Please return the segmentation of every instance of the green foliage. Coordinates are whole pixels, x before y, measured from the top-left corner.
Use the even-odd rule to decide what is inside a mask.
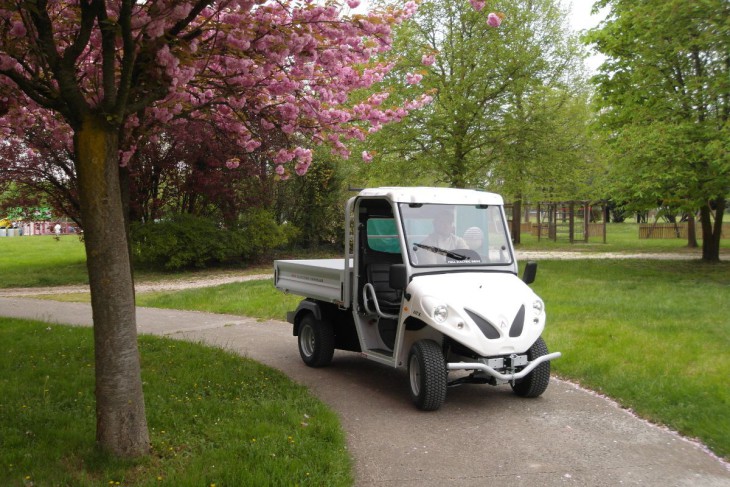
[[[701,210],[703,237],[703,260],[716,260],[720,234],[713,230],[710,220],[710,207],[719,209],[716,221],[720,219],[730,191],[730,96],[730,64],[726,61],[730,48],[730,4],[725,0],[704,0],[700,2],[687,2],[679,0],[601,0],[596,6],[611,8],[607,20],[598,28],[593,30],[587,38],[607,59],[594,80],[598,88],[597,104],[600,111],[600,127],[608,143],[613,197],[617,201],[631,201],[637,207],[649,208],[661,205],[692,211]]]
[[[11,207],[7,209],[7,218],[11,220],[34,221],[49,221],[52,217],[52,213],[50,207]]]
[[[242,215],[239,221],[239,227],[234,229],[224,229],[211,219],[187,214],[177,215],[163,221],[143,224],[134,224],[131,229],[132,247],[136,265],[146,268],[172,270],[251,262],[262,258],[271,250],[286,243],[291,234],[290,230],[274,222],[270,214],[264,210],[254,209]]]
[[[394,79],[390,88],[390,100],[406,99],[424,91],[434,96],[433,103],[411,114],[401,123],[386,126],[367,140],[365,147],[377,155],[372,163],[361,168],[360,178],[371,184],[440,184],[458,187],[479,187],[501,192],[506,195],[535,200],[559,194],[577,198],[589,181],[591,142],[586,132],[589,115],[581,67],[581,50],[576,37],[569,29],[559,2],[554,0],[490,2],[488,8],[505,12],[506,19],[498,29],[488,28],[482,12],[475,12],[466,1],[423,1],[413,20],[398,28],[394,51],[402,59],[401,78],[408,72],[424,74],[420,85],[405,85]],[[432,66],[422,65],[422,55],[438,53]]]
[[[94,359],[92,329],[0,318],[0,340],[3,344],[0,367],[5,372],[0,379],[0,482],[3,486],[56,485],[92,486],[107,485],[141,486],[220,485],[352,485],[351,463],[336,415],[306,391],[277,371],[225,351],[185,342],[146,336],[139,340],[152,455],[133,463],[102,455],[94,447]]]
[[[277,184],[276,210],[280,219],[293,225],[299,232],[290,240],[292,244],[306,248],[315,249],[322,245],[342,248],[344,237],[344,204],[349,195],[343,194],[343,170],[327,149],[318,148],[315,153],[316,163],[312,165],[304,176],[291,178]]]
[[[259,261],[264,257],[268,257],[272,251],[288,243],[299,235],[299,230],[296,226],[289,223],[277,224],[271,211],[261,208],[254,207],[239,215],[238,226],[234,232],[244,241],[240,247],[243,262]]]

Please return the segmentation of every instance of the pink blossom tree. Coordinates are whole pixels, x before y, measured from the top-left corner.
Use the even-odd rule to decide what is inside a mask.
[[[41,152],[34,149],[34,137],[45,133],[44,144],[60,154],[66,150],[76,182],[81,221],[84,229],[94,325],[97,420],[97,441],[101,449],[126,458],[147,454],[149,446],[136,337],[134,290],[128,248],[120,174],[131,168],[143,143],[166,135],[176,137],[197,126],[213,127],[235,145],[242,156],[256,152],[272,161],[280,177],[305,173],[313,160],[308,143],[328,143],[337,154],[348,156],[347,141],[362,138],[428,102],[428,97],[417,97],[405,107],[387,106],[387,94],[373,88],[394,66],[376,60],[391,44],[391,27],[415,13],[415,2],[406,2],[404,7],[345,17],[338,3],[247,0],[0,0],[0,132],[8,145],[15,148],[17,165],[40,164]],[[374,90],[368,99],[349,107],[348,93],[363,89]],[[262,143],[273,130],[284,139],[278,144]],[[229,171],[238,168],[237,156],[223,162]]]

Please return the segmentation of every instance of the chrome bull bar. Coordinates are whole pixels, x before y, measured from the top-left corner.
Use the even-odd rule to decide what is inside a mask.
[[[544,362],[556,359],[562,356],[561,352],[555,352],[547,355],[540,356],[531,362],[518,372],[513,374],[504,374],[499,372],[493,368],[483,363],[478,362],[474,363],[459,362],[447,363],[447,370],[475,370],[483,372],[499,380],[508,381],[518,380],[523,378],[539,365]]]

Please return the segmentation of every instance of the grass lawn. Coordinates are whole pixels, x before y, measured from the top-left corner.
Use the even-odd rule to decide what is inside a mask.
[[[67,235],[57,240],[52,236],[32,236],[0,238],[0,288],[53,286],[71,284],[84,284],[88,282],[84,245],[77,236]]]
[[[302,298],[297,296],[285,294],[275,289],[271,279],[228,284],[211,287],[185,290],[176,292],[160,292],[137,294],[137,305],[142,306],[173,309],[191,310],[240,315],[265,319],[285,319],[287,311],[294,310]]]
[[[730,459],[730,375],[730,317],[727,308],[730,303],[730,262],[714,265],[683,261],[587,260],[583,261],[544,261],[539,264],[538,278],[533,287],[545,300],[548,319],[545,336],[548,347],[563,352],[563,357],[552,364],[554,372],[607,395],[646,418],[666,425],[688,436],[698,438],[724,459]]]
[[[88,284],[88,280],[84,245],[77,236],[66,235],[57,240],[52,236],[11,237],[0,238],[0,288],[37,287]],[[156,281],[195,278],[203,278],[207,275],[228,273],[244,274],[269,273],[272,269],[270,265],[247,268],[212,269],[204,269],[173,273],[145,271],[135,271],[136,281]]]
[[[0,318],[0,342],[4,347],[0,359],[0,399],[0,486],[58,485],[89,486],[111,485],[160,486],[326,485],[351,486],[351,462],[337,416],[304,389],[276,371],[222,350],[181,341],[145,336],[140,337],[147,418],[151,437],[152,455],[138,462],[121,462],[99,453],[94,447],[95,428],[92,330]]]

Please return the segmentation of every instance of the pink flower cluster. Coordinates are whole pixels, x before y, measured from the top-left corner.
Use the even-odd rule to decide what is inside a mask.
[[[498,14],[494,13],[490,13],[489,15],[488,13],[487,21],[488,25],[495,28],[500,26],[502,21],[502,17]]]
[[[303,1],[224,0],[210,3],[180,32],[173,30],[178,23],[186,20],[197,2],[190,0],[157,0],[153,2],[132,2],[131,28],[132,52],[124,52],[121,36],[117,38],[117,62],[110,71],[104,71],[102,35],[97,26],[91,31],[88,44],[74,60],[77,91],[91,111],[114,105],[116,93],[105,93],[101,87],[123,83],[122,56],[135,55],[142,74],[126,93],[133,110],[123,114],[125,136],[120,152],[120,164],[133,164],[137,147],[158,141],[163,133],[183,134],[188,125],[207,123],[240,147],[241,156],[220,158],[218,166],[236,170],[248,152],[266,156],[275,172],[281,176],[306,173],[312,162],[312,149],[302,147],[305,140],[315,144],[328,143],[336,154],[348,157],[347,140],[361,140],[385,124],[398,121],[431,101],[430,95],[423,94],[399,104],[388,104],[388,92],[378,92],[354,106],[348,101],[350,92],[374,86],[393,70],[395,64],[378,61],[378,55],[391,48],[392,27],[412,16],[418,7],[415,1],[407,1],[402,8],[345,16],[342,3]],[[37,69],[51,73],[44,59],[35,57],[33,34],[18,11],[0,2],[0,101],[0,131],[5,137],[23,135],[25,128],[35,127],[58,135],[56,142],[71,149],[72,134],[67,121],[52,112],[42,108],[19,89],[15,79],[37,82]],[[80,4],[73,0],[60,0],[48,3],[49,16],[54,20],[54,38],[59,54],[71,48],[77,40],[81,23]],[[110,23],[120,21],[122,1],[108,0],[106,15]],[[61,96],[57,81],[50,79],[44,89],[53,96]],[[414,86],[422,82],[422,73],[409,72],[404,81]],[[435,63],[435,53],[422,57],[423,66]],[[359,0],[346,0],[347,8],[358,8]],[[483,8],[484,2],[470,0],[475,9]]]
[[[407,73],[406,78],[406,82],[409,84],[414,85],[420,83],[423,77],[424,76],[418,73]]]
[[[494,13],[489,13],[487,17],[487,24],[491,27],[495,28],[500,26],[503,18],[502,14]],[[486,0],[468,0],[472,6],[476,11],[480,11],[484,8],[486,4]]]
[[[485,0],[469,0],[473,8],[478,11],[481,11],[484,7],[486,3]]]

